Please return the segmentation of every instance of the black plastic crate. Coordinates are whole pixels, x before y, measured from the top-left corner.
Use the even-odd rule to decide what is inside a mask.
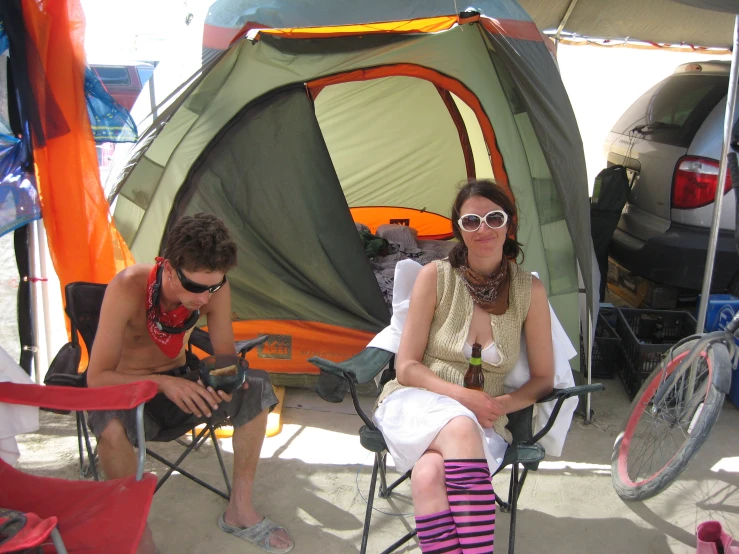
[[[664,353],[679,340],[696,333],[696,321],[689,312],[680,311],[649,310],[620,308],[615,331],[622,338],[621,347],[623,358],[617,366],[617,371],[631,399],[640,388],[644,380],[656,367],[660,362]]]
[[[592,377],[601,378],[609,378],[613,377],[620,354],[619,350],[621,345],[622,340],[608,320],[613,316],[617,316],[616,309],[605,309],[601,308],[598,315],[592,354],[592,366],[591,364]]]

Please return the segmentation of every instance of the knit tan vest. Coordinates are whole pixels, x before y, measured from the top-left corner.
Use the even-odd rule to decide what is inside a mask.
[[[437,266],[437,300],[426,349],[422,362],[441,378],[454,384],[463,385],[463,379],[470,361],[463,355],[463,348],[468,336],[474,308],[473,301],[458,271],[451,267],[450,262],[446,259],[435,262]],[[494,397],[503,395],[503,380],[513,367],[519,356],[522,327],[528,313],[530,303],[532,275],[510,262],[509,308],[503,315],[490,315],[493,339],[502,358],[501,364],[495,366],[483,360],[482,365],[484,376],[484,391]],[[493,429],[508,442],[512,440],[510,432],[505,428],[507,417],[502,415],[494,424]],[[381,402],[390,394],[405,387],[395,379],[386,383],[377,402]]]

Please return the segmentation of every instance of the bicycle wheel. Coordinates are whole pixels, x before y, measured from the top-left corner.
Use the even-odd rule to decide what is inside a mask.
[[[696,375],[693,395],[688,394],[688,370],[677,378],[669,379],[682,360],[686,357],[696,341],[691,341],[674,349],[647,379],[635,397],[621,432],[615,443],[612,458],[612,481],[617,494],[624,500],[641,500],[652,497],[667,488],[687,466],[692,456],[702,446],[719,414],[725,396],[714,386],[715,372],[731,372],[731,364],[727,348],[721,343],[709,344],[695,361]],[[655,396],[663,383],[669,383],[666,394],[656,401]]]

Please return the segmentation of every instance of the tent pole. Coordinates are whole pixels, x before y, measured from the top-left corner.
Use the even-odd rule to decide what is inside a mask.
[[[158,113],[156,101],[154,80],[154,76],[153,72],[148,81],[149,95],[150,101],[150,105],[152,117],[152,121],[157,119]]]
[[[736,15],[733,39],[733,50],[726,106],[723,142],[720,159],[720,167],[714,205],[713,218],[709,239],[707,258],[704,274],[696,332],[702,332],[705,327],[705,323],[717,243],[722,200],[725,180],[727,176],[728,154],[734,116],[737,90],[737,81],[739,69],[739,15]]]
[[[555,38],[557,45],[559,42],[561,34],[575,7],[578,1],[579,0],[571,0],[571,1],[556,31]]]

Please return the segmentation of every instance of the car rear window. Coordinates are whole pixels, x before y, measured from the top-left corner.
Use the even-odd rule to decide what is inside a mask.
[[[116,85],[118,86],[131,84],[130,76],[127,68],[120,66],[93,66],[92,68],[104,85]]]
[[[682,74],[671,76],[658,84],[644,94],[624,113],[614,126],[613,131],[627,135],[634,130],[639,138],[687,148],[705,119],[718,102],[728,93],[728,75]]]

